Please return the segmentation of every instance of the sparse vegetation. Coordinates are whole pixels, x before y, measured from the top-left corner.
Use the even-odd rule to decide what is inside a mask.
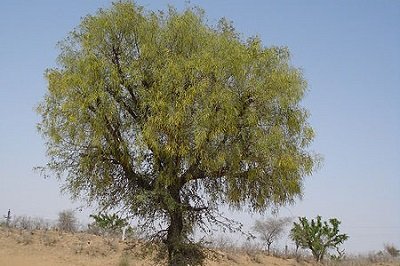
[[[204,241],[206,246],[209,248],[214,249],[218,249],[224,251],[231,252],[238,249],[235,241],[229,237],[221,234],[216,236],[212,237],[209,237]]]
[[[156,245],[152,242],[132,241],[115,241],[113,237],[103,236],[96,236],[82,232],[72,234],[67,232],[60,234],[54,230],[29,230],[10,228],[0,228],[0,245],[5,253],[0,258],[0,265],[22,265],[3,262],[12,260],[16,255],[15,250],[22,252],[19,256],[26,256],[29,263],[33,260],[40,261],[37,265],[53,266],[58,265],[57,259],[63,266],[66,260],[72,265],[112,265],[119,266],[148,265],[152,264],[151,260],[158,254],[155,250],[161,247],[161,243]],[[252,239],[241,244],[238,240],[234,241],[226,236],[220,235],[216,241],[212,241],[213,247],[204,252],[207,256],[205,265],[221,265],[256,266],[260,265],[305,266],[315,265],[311,256],[303,253],[297,263],[295,253],[291,251],[282,256],[282,251],[276,250],[269,255],[261,248],[260,244]],[[332,266],[398,266],[400,262],[399,258],[391,256],[386,249],[390,245],[385,245],[384,250],[377,252],[372,252],[367,255],[349,256],[339,261],[326,259],[323,265]],[[138,256],[141,252],[141,247],[147,243],[153,246],[153,251],[142,256]],[[165,258],[158,261],[157,265],[168,265]],[[47,258],[43,262],[43,256]]]
[[[23,230],[25,231],[21,231],[19,236],[17,238],[17,243],[23,244],[24,245],[28,245],[33,243],[33,236],[31,231],[27,231]]]
[[[51,247],[51,246],[55,246],[56,244],[59,240],[59,238],[53,234],[45,232],[42,236],[41,238],[41,242],[43,245]]]
[[[19,228],[17,229],[32,230],[33,228],[33,221],[30,217],[24,216],[17,216],[19,217],[15,217],[12,222],[12,227]]]
[[[117,266],[129,266],[131,265],[130,262],[129,256],[128,256],[125,254],[124,253],[121,257],[121,258]]]
[[[10,219],[9,227],[24,230],[47,230],[51,228],[50,222],[49,222],[44,219],[35,217],[23,216],[25,215],[21,216],[17,216],[12,219]]]
[[[105,238],[104,241],[104,243],[111,251],[116,252],[118,251],[118,241],[113,238]]]

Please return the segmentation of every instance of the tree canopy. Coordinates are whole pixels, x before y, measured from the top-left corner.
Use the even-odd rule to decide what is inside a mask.
[[[171,265],[185,259],[185,251],[179,245],[186,242],[195,225],[204,229],[207,222],[214,222],[219,204],[225,204],[234,208],[264,213],[269,207],[292,203],[302,193],[302,179],[313,173],[315,158],[308,148],[315,134],[307,121],[308,113],[300,104],[307,87],[300,70],[292,66],[288,49],[283,47],[264,47],[258,37],[243,39],[228,20],[222,18],[216,27],[207,24],[203,10],[196,8],[187,8],[181,13],[171,7],[167,12],[150,12],[131,2],[119,2],[86,17],[60,44],[58,66],[47,70],[48,90],[37,110],[42,118],[38,128],[45,138],[49,160],[47,165],[64,183],[64,187],[75,197],[98,203],[102,209],[122,208],[129,213],[138,217],[148,226],[155,221],[165,221],[166,229],[158,234],[165,239]]]

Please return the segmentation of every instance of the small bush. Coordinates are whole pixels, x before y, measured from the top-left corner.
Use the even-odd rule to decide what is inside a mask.
[[[49,230],[50,228],[50,223],[47,221],[41,218],[33,218],[32,221],[32,225],[34,230]]]
[[[396,248],[393,244],[386,244],[384,245],[384,249],[391,257],[395,258],[393,257],[398,257],[400,254],[400,250]]]
[[[75,243],[73,246],[73,252],[76,254],[82,254],[84,249],[83,243],[79,242],[80,243]]]
[[[11,227],[19,229],[28,230],[33,230],[34,226],[33,227],[33,222],[31,218],[26,216],[17,216],[19,217],[15,217],[10,224]]]
[[[47,221],[41,218],[34,218],[27,216],[17,216],[10,221],[9,227],[18,229],[27,230],[46,230],[50,229],[50,223]]]
[[[26,231],[22,233],[21,234],[17,239],[17,243],[25,245],[28,245],[33,243],[33,239],[32,232],[26,232]]]
[[[42,235],[42,236],[41,240],[43,245],[48,246],[55,246],[58,241],[58,238],[55,236],[51,234],[50,235],[46,233],[47,234]]]
[[[77,220],[73,211],[69,210],[65,210],[61,212],[60,212],[58,216],[58,223],[57,223],[59,231],[70,232],[76,232],[77,230],[78,224]]]

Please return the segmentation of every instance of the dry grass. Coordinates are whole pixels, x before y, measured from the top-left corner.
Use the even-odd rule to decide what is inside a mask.
[[[30,230],[5,228],[0,226],[0,265],[6,265],[21,266],[26,265],[39,266],[72,266],[76,265],[95,266],[105,265],[126,266],[165,265],[165,261],[153,262],[158,247],[154,246],[149,252],[143,253],[143,247],[148,245],[141,241],[137,240],[126,241],[122,242],[115,238],[98,236],[86,233],[68,233],[52,230]],[[264,265],[287,266],[306,266],[317,265],[308,257],[303,256],[295,257],[293,252],[286,254],[275,252],[275,256],[269,256],[256,244],[248,242],[238,247],[233,245],[234,241],[222,238],[210,243],[206,249],[206,265],[211,266],[251,265],[255,266]],[[383,266],[400,266],[400,261],[381,251],[380,253],[371,253],[365,256],[351,257],[339,262],[327,261],[324,265],[333,266],[362,266],[366,265]]]

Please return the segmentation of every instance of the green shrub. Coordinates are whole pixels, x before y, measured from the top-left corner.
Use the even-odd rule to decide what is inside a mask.
[[[349,238],[347,234],[339,234],[339,226],[341,222],[335,218],[329,219],[329,222],[325,221],[322,221],[321,216],[317,216],[316,220],[311,219],[310,223],[305,217],[299,217],[299,223],[294,222],[294,225],[291,231],[290,235],[292,239],[296,244],[296,246],[306,249],[310,249],[317,262],[322,261],[329,249],[335,249],[338,251],[339,255],[343,255],[344,251],[340,251],[338,248],[343,242]]]

